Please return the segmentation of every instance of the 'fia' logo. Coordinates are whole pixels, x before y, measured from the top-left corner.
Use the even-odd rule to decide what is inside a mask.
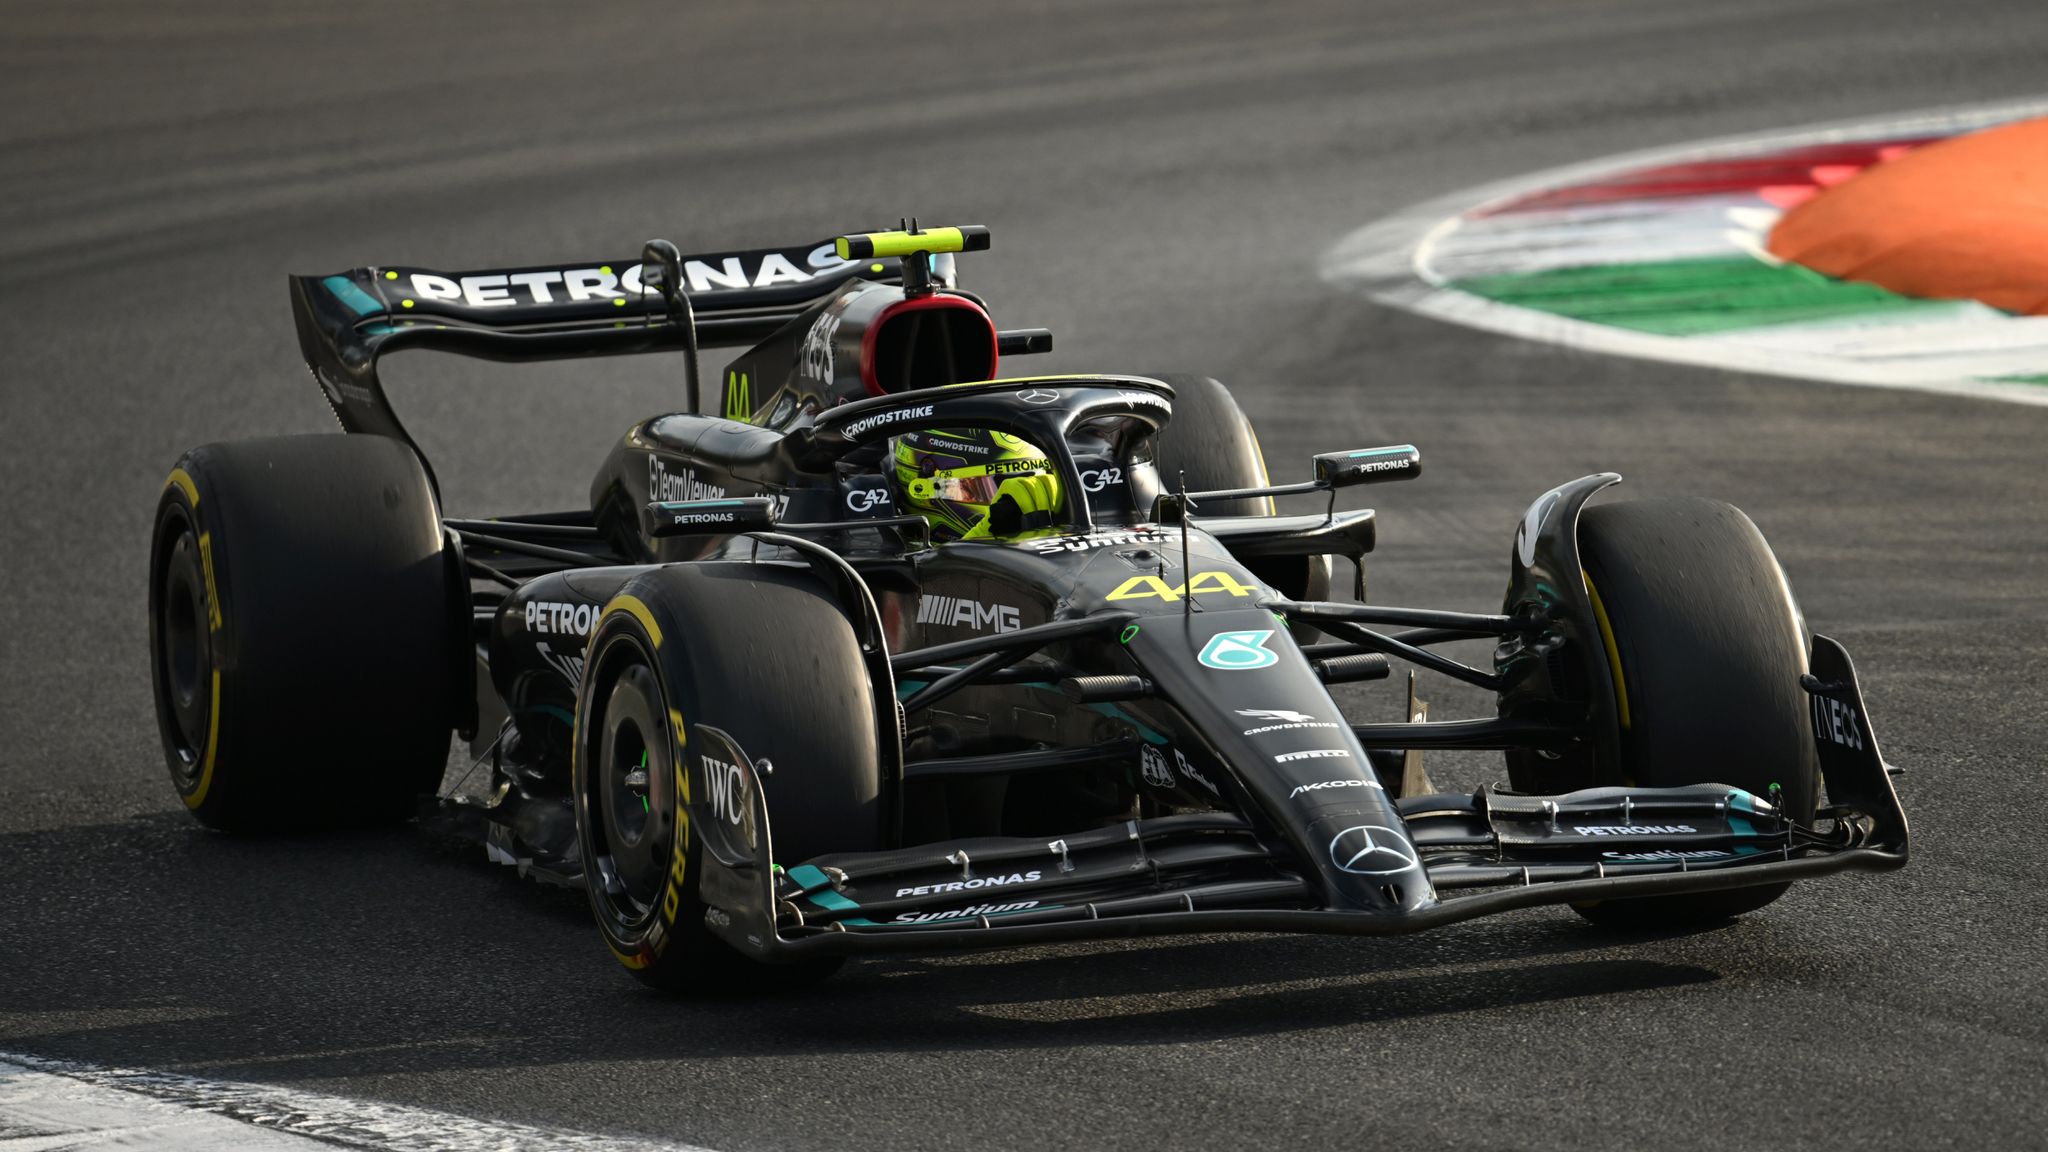
[[[1141,773],[1146,783],[1159,788],[1170,788],[1175,786],[1176,781],[1160,750],[1152,745],[1141,745]]]

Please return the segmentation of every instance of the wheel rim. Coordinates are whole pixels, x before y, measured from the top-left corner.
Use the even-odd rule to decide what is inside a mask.
[[[583,800],[588,816],[590,859],[596,882],[591,887],[601,914],[622,939],[635,939],[646,929],[662,896],[670,869],[675,815],[674,762],[659,680],[638,647],[628,642],[613,645],[600,662],[602,711],[586,729],[585,746],[579,750],[589,768],[585,775]]]
[[[188,791],[197,784],[209,735],[213,677],[215,665],[200,549],[189,520],[180,509],[173,509],[164,528],[170,544],[161,553],[152,622],[156,653],[156,686],[160,712],[171,720],[165,727],[166,742],[172,754],[172,774],[181,788]]]

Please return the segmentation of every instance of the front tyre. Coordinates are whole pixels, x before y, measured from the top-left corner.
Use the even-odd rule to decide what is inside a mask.
[[[1153,377],[1173,387],[1172,413],[1166,427],[1157,435],[1155,464],[1163,491],[1174,492],[1184,473],[1188,491],[1253,488],[1268,485],[1269,479],[1258,437],[1250,421],[1226,387],[1214,378],[1183,374],[1164,374]],[[1219,501],[1200,509],[1200,515],[1263,516],[1275,513],[1271,497]]]
[[[1590,785],[1618,784],[1657,788],[1716,782],[1765,796],[1777,785],[1786,814],[1802,823],[1812,820],[1821,787],[1800,676],[1808,669],[1808,638],[1800,612],[1772,550],[1754,524],[1733,505],[1700,499],[1657,499],[1590,506],[1581,516],[1579,538],[1587,583],[1615,685],[1622,763],[1600,766]],[[1721,920],[1761,908],[1784,893],[1786,884],[1673,896],[1590,902],[1574,905],[1585,917],[1601,924],[1636,927],[1689,925]]]
[[[607,605],[592,636],[577,712],[573,774],[578,833],[588,897],[606,946],[639,980],[666,991],[730,991],[802,985],[823,978],[841,966],[838,958],[784,965],[763,964],[737,952],[709,931],[705,919],[727,914],[703,899],[704,829],[693,825],[695,818],[743,820],[725,778],[728,740],[756,765],[773,764],[764,783],[776,864],[791,866],[828,852],[875,850],[883,846],[877,698],[851,625],[808,572],[766,564],[704,562],[656,568],[629,581]]]

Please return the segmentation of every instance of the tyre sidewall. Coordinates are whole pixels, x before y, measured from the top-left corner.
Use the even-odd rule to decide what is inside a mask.
[[[219,610],[220,581],[211,558],[212,537],[199,516],[192,493],[197,486],[181,466],[167,483],[157,507],[152,540],[148,596],[150,666],[160,738],[174,788],[185,805],[203,822],[216,825],[228,816],[227,789],[213,790],[212,779],[219,752],[225,638]],[[182,539],[189,539],[200,565],[192,641],[198,650],[193,704],[182,707],[168,667],[166,619],[170,612],[166,586],[174,552]],[[190,718],[181,723],[180,710]]]
[[[626,967],[650,982],[671,983],[686,965],[669,959],[671,950],[681,953],[700,951],[710,942],[702,924],[703,906],[697,894],[697,847],[691,834],[687,770],[677,721],[681,710],[657,709],[669,777],[668,795],[677,801],[663,816],[668,825],[668,859],[662,889],[642,919],[622,918],[616,906],[600,895],[598,829],[602,826],[601,805],[596,794],[603,768],[596,755],[605,721],[608,697],[626,665],[637,661],[652,671],[666,702],[677,689],[664,681],[657,643],[645,623],[614,601],[602,616],[590,640],[573,733],[572,776],[579,842],[594,918],[609,950]]]

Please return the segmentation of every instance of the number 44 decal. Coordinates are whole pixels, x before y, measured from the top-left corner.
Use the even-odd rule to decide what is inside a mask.
[[[1218,571],[1204,571],[1196,574],[1182,585],[1169,585],[1157,575],[1140,575],[1128,579],[1106,597],[1107,601],[1120,601],[1150,598],[1160,598],[1167,601],[1176,601],[1188,595],[1208,592],[1223,593],[1240,598],[1252,595],[1255,589],[1240,582],[1229,573]]]

